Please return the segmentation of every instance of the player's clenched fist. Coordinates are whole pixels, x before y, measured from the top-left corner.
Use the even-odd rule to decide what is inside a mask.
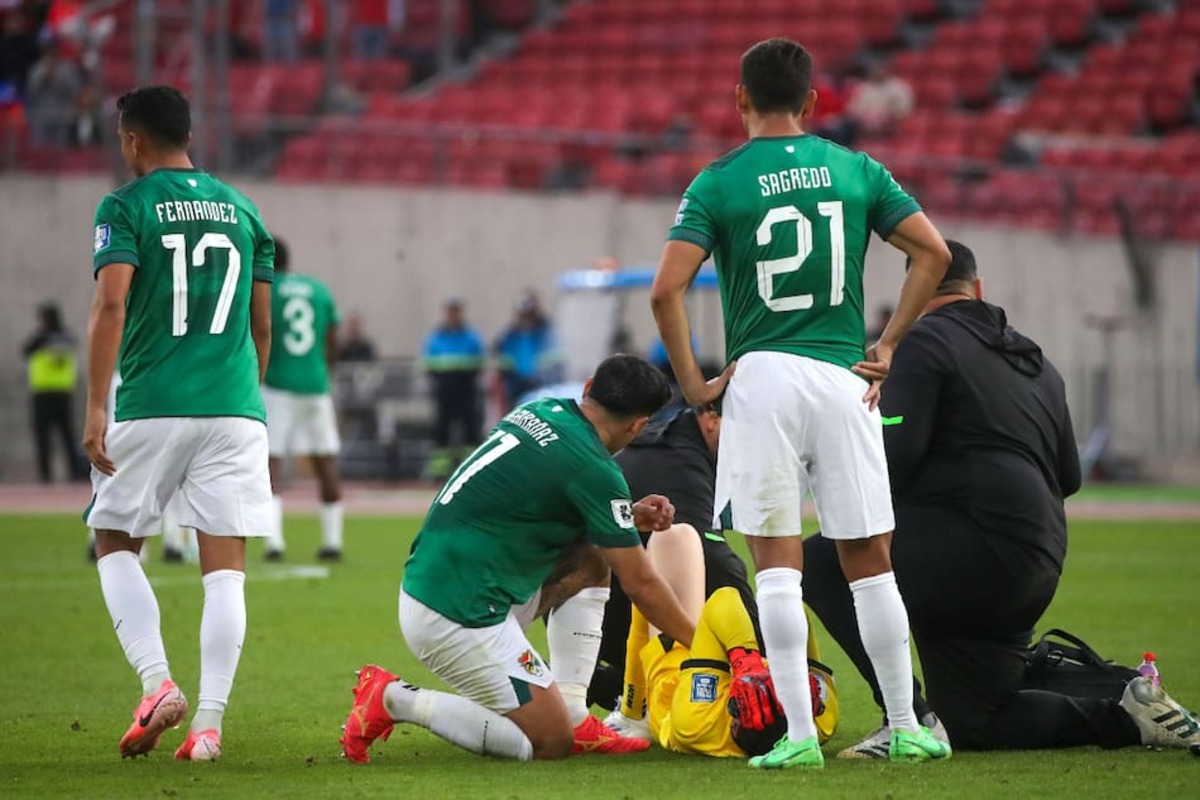
[[[675,508],[669,499],[662,495],[651,494],[633,504],[633,512],[635,527],[641,531],[662,531],[670,527],[674,521]]]

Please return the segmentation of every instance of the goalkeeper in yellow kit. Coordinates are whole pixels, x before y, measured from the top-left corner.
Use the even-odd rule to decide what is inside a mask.
[[[653,534],[647,546],[650,557],[689,611],[699,617],[691,650],[654,631],[635,607],[626,652],[625,687],[620,710],[627,717],[647,716],[652,738],[667,750],[721,757],[744,757],[766,753],[788,729],[751,618],[738,591],[730,587],[720,588],[704,601],[704,559],[697,535],[674,529]],[[832,736],[838,724],[838,704],[831,670],[819,662],[819,650],[810,625],[808,652],[813,711],[822,745]]]

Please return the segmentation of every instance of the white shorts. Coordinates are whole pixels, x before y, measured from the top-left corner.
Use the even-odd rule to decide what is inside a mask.
[[[717,526],[727,508],[733,514],[731,528],[746,535],[774,537],[800,534],[802,501],[811,488],[822,534],[831,539],[859,539],[893,531],[894,521],[880,415],[861,402],[868,384],[843,367],[805,357],[775,352],[754,352],[742,356],[724,397],[714,507]]]
[[[234,417],[191,418],[174,417],[131,420],[110,425],[105,439],[106,451],[116,466],[116,474],[108,477],[92,469],[93,498],[84,519],[91,528],[122,531],[138,539],[160,534],[163,509],[176,496],[171,510],[178,512],[178,524],[217,536],[259,537],[270,534],[271,492],[267,461],[267,439],[265,426],[257,420]]]
[[[275,457],[336,455],[340,450],[340,438],[332,399],[329,394],[311,395],[293,393],[263,386],[262,391],[267,417],[267,427],[270,456]]]
[[[464,697],[496,713],[503,715],[515,710],[531,700],[530,685],[546,689],[555,681],[549,667],[528,641],[515,611],[510,611],[503,623],[483,628],[468,628],[441,615],[401,590],[399,601],[399,619],[401,631],[410,649],[420,662]]]

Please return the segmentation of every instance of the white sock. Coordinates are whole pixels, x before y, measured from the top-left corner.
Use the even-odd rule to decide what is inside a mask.
[[[265,548],[267,552],[283,552],[285,548],[283,532],[283,512],[281,499],[279,495],[272,495],[271,501],[270,526],[266,539]]]
[[[319,511],[322,539],[322,548],[341,551],[343,544],[343,507],[341,502],[321,504]]]
[[[234,570],[218,570],[203,576],[205,598],[200,630],[200,662],[201,670],[197,714],[190,728],[197,732],[213,728],[220,732],[221,721],[232,687],[239,661],[246,630],[246,611],[244,589],[245,573]]]
[[[590,713],[586,700],[588,687],[594,672],[600,648],[605,605],[610,595],[609,587],[592,587],[583,589],[550,614],[547,624],[547,639],[551,669],[568,711],[573,727],[581,724]]]
[[[102,592],[118,638],[129,662],[141,678],[144,696],[156,692],[163,680],[170,679],[169,667],[161,634],[159,605],[137,555],[129,551],[117,551],[101,557],[97,562]]]
[[[913,676],[909,637],[909,623],[907,614],[892,571],[883,574],[854,581],[849,584],[852,591],[861,641],[875,671],[891,728],[916,731],[919,725],[913,710]]]
[[[533,754],[532,744],[521,729],[511,720],[461,697],[441,692],[413,687],[396,680],[387,686],[384,693],[384,705],[393,720],[417,725],[448,741],[474,753],[524,761],[531,761]]]
[[[170,549],[182,553],[186,545],[186,531],[181,527],[179,518],[173,512],[173,503],[169,502],[163,511],[162,524],[164,549]]]
[[[758,572],[756,576],[757,589],[756,595],[765,647],[777,696],[788,720],[788,736],[793,741],[800,741],[817,735],[813,714],[807,656],[808,622],[803,606],[802,575],[799,570],[788,568],[770,568]]]

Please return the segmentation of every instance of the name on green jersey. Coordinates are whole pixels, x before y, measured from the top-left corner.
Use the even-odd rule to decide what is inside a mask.
[[[782,170],[768,174],[758,176],[758,181],[761,188],[761,196],[768,197],[800,189],[828,188],[832,186],[831,171],[826,167],[821,167],[801,167]]]
[[[560,438],[549,424],[533,413],[524,409],[516,409],[505,417],[505,421],[520,428],[531,436],[540,447],[544,447]]]
[[[156,203],[155,209],[159,222],[178,222],[211,221],[235,225],[239,225],[236,206],[231,203],[196,200],[173,200]]]

